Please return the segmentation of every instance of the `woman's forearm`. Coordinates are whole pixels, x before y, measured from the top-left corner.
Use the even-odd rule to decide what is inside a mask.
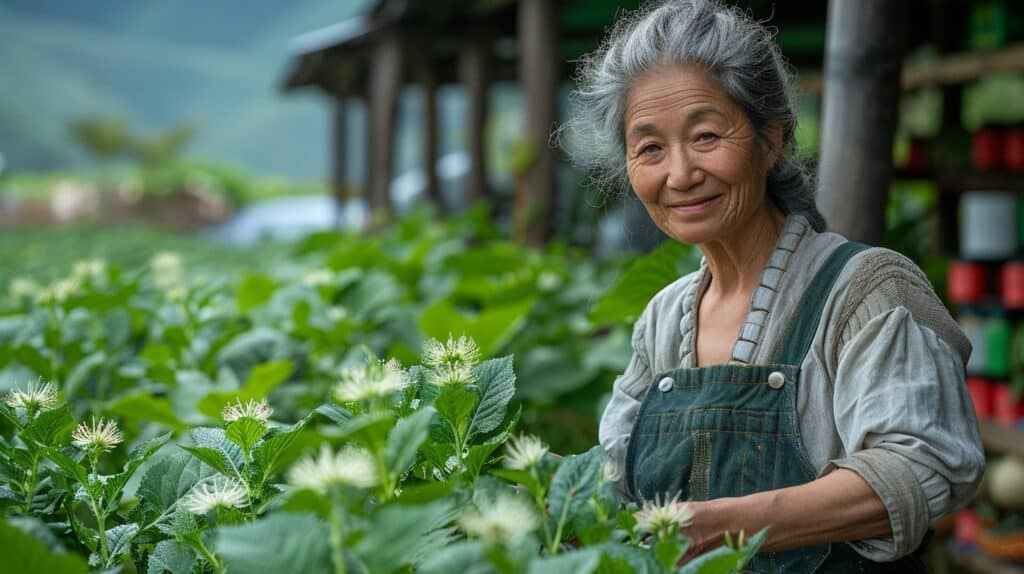
[[[823,477],[802,485],[757,493],[746,496],[691,503],[694,513],[694,522],[684,532],[695,540],[691,554],[702,553],[721,544],[724,532],[736,533],[743,529],[749,536],[765,526],[771,526],[763,550],[781,550],[832,542],[891,536],[891,526],[887,511],[882,501],[870,486],[854,471],[839,469]]]

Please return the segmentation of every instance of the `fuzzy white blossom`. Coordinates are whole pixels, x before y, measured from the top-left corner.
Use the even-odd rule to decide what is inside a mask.
[[[153,256],[149,263],[153,278],[153,282],[157,288],[165,291],[180,286],[184,280],[184,266],[182,258],[178,253],[164,251],[158,253]]]
[[[248,400],[243,403],[240,398],[234,403],[228,403],[222,410],[221,416],[224,421],[228,423],[236,421],[243,418],[251,418],[263,422],[267,421],[272,414],[273,410],[266,401],[260,401]]]
[[[457,523],[469,536],[481,539],[490,544],[515,545],[531,532],[540,526],[541,520],[533,506],[521,497],[507,492],[496,494],[494,500],[479,502],[476,509],[463,512]]]
[[[80,423],[72,433],[72,444],[80,449],[90,451],[107,451],[112,449],[123,441],[123,436],[114,420],[98,419],[94,417],[91,424],[84,422]]]
[[[506,445],[504,464],[506,468],[517,470],[527,470],[539,464],[549,450],[548,446],[542,442],[540,438],[530,435],[520,435],[510,439]]]
[[[72,277],[56,280],[38,294],[38,301],[44,303],[49,303],[53,302],[60,303],[64,302],[71,297],[77,294],[81,289],[81,280]]]
[[[319,287],[328,285],[334,280],[334,272],[328,269],[321,268],[308,271],[304,274],[302,280],[304,284],[310,287]]]
[[[462,386],[474,383],[477,377],[470,366],[466,364],[447,364],[431,369],[428,375],[428,379],[431,384],[439,387],[458,386]]]
[[[445,344],[435,339],[431,339],[424,345],[423,356],[423,363],[430,367],[435,368],[461,366],[469,368],[476,364],[479,359],[479,350],[475,342],[470,338],[462,336],[456,340],[450,336]]]
[[[106,261],[99,259],[90,259],[76,262],[73,266],[72,273],[72,277],[81,280],[95,280],[100,278],[106,273],[107,267]]]
[[[288,472],[288,482],[294,486],[324,492],[335,486],[352,486],[362,488],[368,488],[377,484],[379,480],[375,462],[371,454],[364,449],[348,445],[341,448],[337,453],[333,453],[328,445],[324,444],[317,456],[308,456],[298,461]]]
[[[336,399],[341,402],[347,403],[376,398],[386,397],[407,387],[412,381],[396,360],[385,362],[373,362],[360,366],[342,368],[340,380],[335,386],[333,391]]]
[[[341,306],[331,306],[327,311],[327,316],[330,321],[336,323],[341,321],[345,319],[349,316],[349,311],[347,307]]]
[[[645,501],[641,509],[634,513],[637,523],[636,527],[638,531],[652,533],[661,537],[670,536],[679,529],[690,524],[693,518],[693,514],[688,504],[679,501],[679,492],[673,497],[662,502],[656,494],[654,501]]]
[[[34,281],[30,279],[22,277],[16,277],[10,281],[8,288],[8,292],[11,298],[19,302],[25,299],[34,297],[39,293],[42,288]]]
[[[545,270],[538,275],[536,284],[539,290],[543,292],[553,292],[562,286],[563,281],[561,275],[553,271]]]
[[[56,386],[50,382],[45,383],[39,382],[29,382],[26,386],[25,390],[15,389],[9,392],[4,399],[5,404],[10,407],[24,410],[32,414],[54,408],[60,403]]]
[[[180,501],[182,505],[188,512],[198,515],[204,515],[216,509],[224,509],[241,508],[247,505],[247,494],[245,486],[235,479],[224,477],[217,477],[211,481],[194,486]]]

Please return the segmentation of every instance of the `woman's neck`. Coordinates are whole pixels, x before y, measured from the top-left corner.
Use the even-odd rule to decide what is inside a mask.
[[[739,227],[739,231],[726,239],[711,241],[698,245],[705,257],[712,280],[709,289],[719,299],[734,296],[746,297],[759,283],[762,272],[775,247],[785,225],[785,216],[769,201],[765,206],[751,217],[749,221]]]

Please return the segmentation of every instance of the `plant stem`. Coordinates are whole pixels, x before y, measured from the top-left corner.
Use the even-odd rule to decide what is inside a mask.
[[[28,479],[24,485],[25,499],[25,513],[26,515],[30,514],[36,488],[36,483],[39,459],[39,454],[34,454],[32,458],[32,464]]]
[[[215,574],[225,574],[225,567],[218,558],[208,549],[200,536],[195,537],[197,543],[196,547],[203,556],[211,565]]]
[[[336,487],[330,491],[330,543],[332,554],[332,561],[335,574],[346,574],[346,570],[343,541],[343,527],[344,513],[341,507],[342,503]]]
[[[93,512],[96,518],[97,525],[97,529],[99,536],[99,543],[101,552],[101,556],[104,566],[108,566],[109,556],[109,550],[107,546],[105,531],[105,516],[99,509],[96,499],[90,494],[90,499]]]
[[[567,498],[562,508],[562,512],[559,519],[555,537],[549,549],[550,554],[554,555],[558,553],[558,548],[562,536],[564,525],[566,521],[571,498]]]

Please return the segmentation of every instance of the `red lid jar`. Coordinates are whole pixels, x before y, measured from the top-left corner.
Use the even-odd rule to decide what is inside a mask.
[[[980,170],[997,170],[1002,168],[1003,159],[1003,133],[997,128],[989,126],[981,129],[972,135],[972,144],[971,153],[973,168]]]
[[[959,260],[951,262],[948,274],[948,292],[950,300],[958,304],[975,302],[982,298],[986,291],[985,267],[979,263]]]
[[[1020,172],[1024,172],[1024,127],[1020,126],[1016,126],[1008,129],[1003,138],[1003,167],[1009,171]]]
[[[1009,309],[1024,309],[1024,261],[1012,261],[1003,265],[1000,271],[1000,293],[1003,306]]]

